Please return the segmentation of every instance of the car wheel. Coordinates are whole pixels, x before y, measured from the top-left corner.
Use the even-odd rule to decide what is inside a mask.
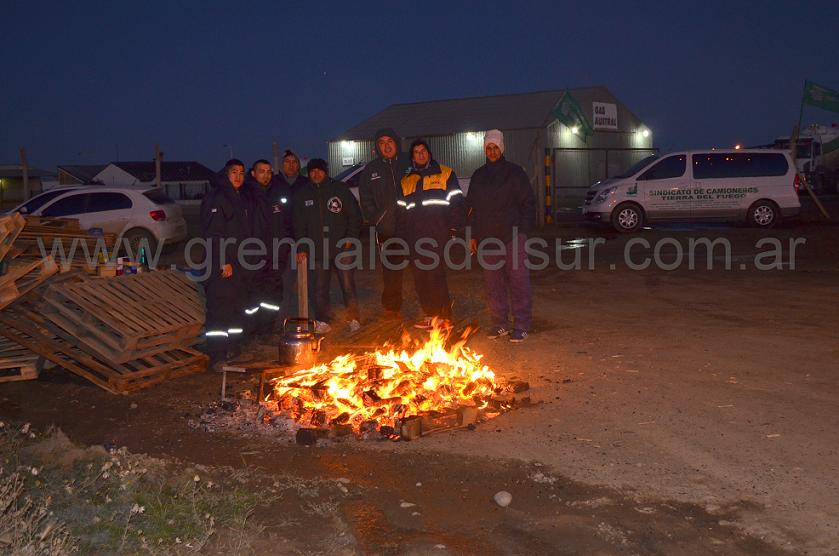
[[[778,208],[772,201],[762,200],[754,203],[749,209],[748,218],[749,223],[753,226],[761,228],[770,228],[774,226],[779,219],[780,215]]]
[[[612,212],[611,219],[611,223],[615,230],[619,232],[626,233],[637,231],[643,224],[644,216],[643,211],[639,205],[632,203],[624,203],[616,207]]]
[[[135,228],[125,232],[120,243],[120,251],[123,256],[128,256],[136,261],[139,257],[139,251],[142,246],[148,245],[148,251],[145,256],[150,257],[156,250],[156,241],[150,232],[139,228]]]

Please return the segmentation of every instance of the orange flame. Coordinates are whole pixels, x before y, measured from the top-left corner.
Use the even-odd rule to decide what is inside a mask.
[[[375,421],[380,426],[394,426],[398,419],[432,411],[444,412],[460,406],[484,407],[496,388],[494,372],[480,362],[483,357],[465,346],[467,334],[447,349],[449,330],[435,323],[425,343],[412,342],[405,335],[402,350],[378,350],[360,355],[341,355],[324,364],[273,380],[273,393],[280,409],[305,426],[321,426],[331,423],[349,424],[357,433],[364,421]]]

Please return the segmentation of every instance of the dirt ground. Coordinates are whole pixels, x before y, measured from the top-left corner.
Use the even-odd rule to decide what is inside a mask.
[[[641,236],[652,244],[663,238],[730,238],[733,270],[648,269],[635,272],[622,262],[628,238],[589,227],[561,228],[556,234],[569,243],[561,257],[593,254],[594,270],[562,271],[554,268],[533,273],[535,321],[531,336],[520,346],[475,335],[469,343],[500,376],[517,376],[529,381],[532,406],[513,410],[470,431],[458,431],[407,442],[348,441],[308,447],[296,446],[285,437],[194,427],[194,422],[219,395],[220,376],[208,371],[126,396],[113,396],[59,370],[48,371],[37,381],[0,385],[0,420],[42,427],[57,425],[77,444],[124,446],[131,452],[198,465],[253,469],[265,474],[321,481],[346,480],[348,494],[328,498],[335,512],[319,520],[292,507],[257,512],[262,540],[282,553],[456,554],[771,554],[775,553],[832,554],[839,548],[839,415],[835,410],[839,394],[839,313],[839,226],[803,224],[772,230],[786,247],[791,237],[807,239],[797,250],[794,271],[786,258],[780,270],[755,270],[756,242],[765,234],[745,228],[672,226],[648,230]],[[327,355],[339,353],[344,343],[379,342],[377,273],[358,274],[365,331],[353,338],[339,330],[326,339]],[[450,273],[456,315],[488,325],[478,270]],[[512,505],[501,509],[492,498],[501,489],[512,493]],[[233,377],[233,392],[252,386],[253,376]],[[662,245],[661,259],[672,262],[676,257],[673,243]],[[273,522],[296,519],[301,527],[271,528]],[[592,249],[585,239],[602,236],[603,244]],[[647,251],[637,246],[631,251],[637,262]],[[416,316],[413,300],[405,314]]]

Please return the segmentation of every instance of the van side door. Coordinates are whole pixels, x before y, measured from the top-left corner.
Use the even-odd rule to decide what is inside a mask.
[[[683,154],[675,154],[662,159],[638,176],[635,184],[637,197],[645,211],[647,218],[651,220],[672,220],[689,219],[692,212],[692,205],[690,197],[691,185],[686,162],[687,156]],[[627,197],[631,197],[632,187],[627,193]]]
[[[761,189],[766,190],[771,187],[772,179],[768,177],[764,162],[769,153],[735,152],[707,152],[693,154],[692,169],[694,184],[696,217],[705,220],[736,220],[743,217],[751,204],[760,197]],[[785,162],[782,170],[786,170]]]

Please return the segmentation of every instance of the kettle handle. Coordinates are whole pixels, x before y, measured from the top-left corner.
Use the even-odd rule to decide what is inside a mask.
[[[310,319],[298,318],[286,318],[283,322],[283,332],[285,333],[288,324],[291,323],[296,324],[305,323],[307,332],[314,332],[314,321]]]

